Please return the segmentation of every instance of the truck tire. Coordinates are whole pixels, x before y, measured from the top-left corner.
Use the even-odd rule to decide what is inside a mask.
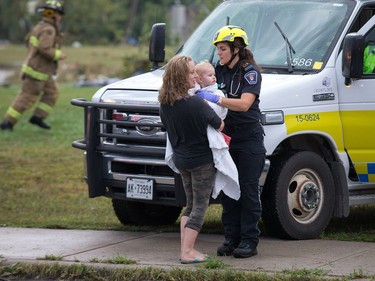
[[[170,225],[175,223],[179,216],[181,212],[182,208],[180,207],[167,206],[148,204],[145,203],[128,201],[116,199],[112,199],[112,205],[115,213],[120,222],[125,225],[129,224],[140,225]]]
[[[272,159],[270,171],[264,188],[262,192],[262,198],[263,212],[262,217],[264,225],[271,235],[286,239],[296,239],[300,240],[316,238],[326,227],[330,221],[333,213],[335,198],[334,180],[328,164],[317,154],[309,151],[294,151],[296,152]]]

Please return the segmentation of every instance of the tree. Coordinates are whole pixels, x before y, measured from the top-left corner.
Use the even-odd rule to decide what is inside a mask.
[[[27,0],[16,0],[18,1],[10,0],[0,0],[0,40],[8,40],[12,42],[22,42],[30,27],[30,24],[27,9]]]
[[[159,22],[165,22],[167,25],[167,36],[171,24],[169,14],[169,9],[179,0],[83,0],[79,1],[73,0],[65,0],[65,14],[63,19],[62,28],[66,36],[65,43],[71,43],[75,41],[79,41],[84,44],[115,44],[123,42],[129,38],[133,38],[139,41],[147,41],[153,24]],[[40,14],[33,14],[28,11],[28,3],[32,3],[32,0],[0,0],[0,39],[8,40],[14,43],[18,43],[22,42],[24,37],[33,24],[40,19]],[[196,27],[221,0],[181,0],[180,3],[186,5],[188,13],[187,17],[188,19],[185,37],[189,35]],[[43,4],[46,0],[39,0],[39,5]]]
[[[126,19],[128,16],[121,7],[121,1],[107,0],[92,0],[88,1],[66,1],[65,6],[66,14],[63,20],[64,23],[63,28],[66,34],[67,42],[78,41],[89,44],[96,44],[117,43],[121,41],[124,35],[123,27],[125,26]]]

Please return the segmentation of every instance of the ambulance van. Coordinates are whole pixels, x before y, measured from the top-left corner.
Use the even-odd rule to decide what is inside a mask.
[[[218,5],[190,36],[177,53],[191,56],[197,62],[208,59],[213,65],[219,60],[212,40],[215,32],[224,25],[237,25],[244,28],[249,38],[249,46],[262,70],[261,106],[267,156],[260,182],[263,208],[262,223],[271,235],[288,239],[309,239],[318,236],[326,227],[333,217],[347,217],[352,205],[375,204],[375,74],[363,72],[363,59],[365,47],[375,41],[375,0],[227,0]],[[166,133],[158,114],[157,96],[162,82],[166,25],[159,23],[154,25],[151,34],[149,56],[154,63],[154,71],[125,79],[99,89],[90,101],[79,98],[72,100],[72,104],[84,108],[84,138],[73,142],[73,147],[84,150],[86,179],[88,185],[89,197],[105,196],[111,199],[115,214],[122,224],[155,225],[174,224],[186,202],[180,177],[167,166],[164,160]],[[211,203],[220,203],[220,199]]]

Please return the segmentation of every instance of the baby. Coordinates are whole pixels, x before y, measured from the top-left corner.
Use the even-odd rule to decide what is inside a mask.
[[[224,93],[218,89],[216,81],[215,70],[213,66],[207,61],[202,61],[196,65],[195,69],[198,76],[197,81],[202,91],[203,90],[212,92],[216,95],[224,97]],[[224,120],[227,114],[228,109],[221,106],[217,104],[207,101],[207,102],[214,110],[219,117]],[[222,133],[227,144],[229,145],[230,137]]]

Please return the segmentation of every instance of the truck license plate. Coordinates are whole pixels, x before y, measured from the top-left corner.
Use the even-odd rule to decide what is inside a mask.
[[[153,198],[153,180],[134,178],[127,178],[127,188],[126,197],[129,198],[152,200]]]

